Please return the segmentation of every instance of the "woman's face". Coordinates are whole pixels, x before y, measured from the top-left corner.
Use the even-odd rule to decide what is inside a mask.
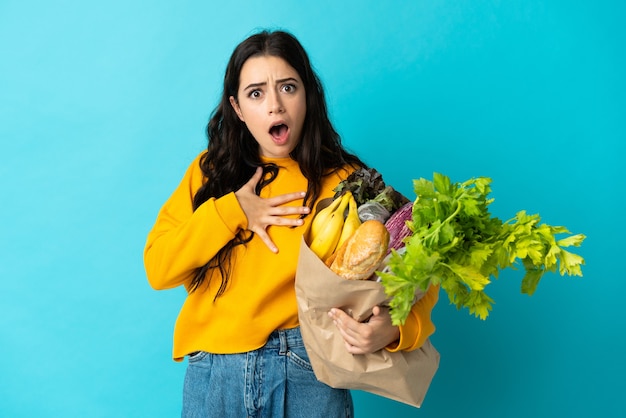
[[[302,130],[306,114],[306,93],[301,79],[297,71],[281,58],[273,56],[263,56],[249,58],[244,64],[241,70],[239,87],[237,98],[230,96],[230,103],[239,117],[245,124],[259,145],[261,155],[270,158],[279,158],[288,157],[301,139]]]

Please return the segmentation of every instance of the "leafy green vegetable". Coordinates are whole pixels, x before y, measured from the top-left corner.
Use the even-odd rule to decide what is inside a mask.
[[[486,319],[494,301],[483,290],[490,282],[490,276],[497,278],[500,271],[509,267],[514,268],[521,262],[525,272],[521,285],[522,293],[532,295],[545,272],[558,272],[562,275],[582,276],[581,265],[585,263],[583,258],[564,249],[571,246],[578,247],[586,237],[582,233],[557,240],[556,234],[571,234],[565,227],[540,224],[540,215],[529,215],[524,211],[519,211],[513,219],[503,222],[489,213],[488,207],[493,201],[489,196],[491,179],[484,177],[474,178],[462,183],[452,183],[448,177],[435,172],[432,182],[425,179],[414,180],[413,186],[417,197],[412,207],[412,221],[407,223],[413,234],[406,238],[405,252],[399,253],[393,249],[388,264],[389,272],[377,272],[387,293],[391,298],[390,303],[392,320],[395,325],[403,324],[410,311],[417,289],[426,290],[429,285],[440,285],[457,309],[467,308],[471,314],[482,319]]]
[[[391,213],[398,209],[405,204],[409,202],[407,198],[390,186],[387,186],[383,180],[381,173],[374,169],[368,169],[362,168],[356,170],[344,180],[334,189],[335,192],[334,199],[350,190],[359,206],[369,201],[374,201],[380,203],[385,209]]]

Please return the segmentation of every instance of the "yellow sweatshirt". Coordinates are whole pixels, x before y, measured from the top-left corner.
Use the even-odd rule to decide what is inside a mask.
[[[198,350],[222,354],[247,352],[263,346],[272,330],[298,327],[298,321],[294,282],[301,237],[313,217],[307,215],[304,225],[295,228],[274,226],[268,227],[268,233],[280,251],[274,255],[256,234],[249,243],[234,248],[228,289],[219,297],[213,300],[221,281],[217,269],[208,273],[209,285],[204,284],[194,292],[188,294],[177,319],[174,332],[173,359],[180,361],[188,354]],[[200,154],[192,162],[179,185],[161,209],[154,225],[148,236],[144,254],[145,267],[149,284],[156,290],[173,288],[182,285],[188,287],[197,269],[204,265],[242,229],[247,228],[247,219],[234,194],[230,193],[222,197],[209,199],[194,212],[192,206],[193,197],[205,180],[199,165]],[[418,348],[435,331],[429,315],[437,300],[438,292],[429,291],[426,297],[416,304],[405,325],[401,327],[401,338],[390,349],[397,350]],[[295,161],[289,158],[264,160],[277,164],[280,168],[276,180],[261,190],[261,197],[266,198],[287,193],[306,190],[307,182]],[[336,185],[350,174],[350,170],[343,170],[324,179],[320,200],[331,196]],[[291,205],[302,205],[303,201],[293,201]]]

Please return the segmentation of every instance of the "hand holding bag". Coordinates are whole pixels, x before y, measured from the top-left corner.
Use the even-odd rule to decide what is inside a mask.
[[[431,382],[438,368],[440,355],[428,339],[421,348],[411,351],[391,352],[385,349],[370,354],[358,355],[350,354],[345,347],[343,338],[327,313],[332,308],[340,308],[360,322],[370,317],[374,306],[383,304],[388,299],[380,282],[365,280],[347,280],[335,274],[316,256],[302,239],[296,277],[295,286],[301,331],[307,352],[317,379],[334,388],[357,389],[372,393],[417,407],[421,406]]]

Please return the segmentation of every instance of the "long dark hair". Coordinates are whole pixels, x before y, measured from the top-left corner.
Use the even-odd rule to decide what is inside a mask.
[[[312,207],[319,197],[323,177],[349,164],[362,167],[367,167],[359,158],[344,149],[339,136],[328,117],[327,107],[322,84],[312,67],[307,54],[298,40],[292,35],[283,31],[263,31],[247,38],[235,48],[226,68],[222,96],[219,104],[213,112],[207,127],[208,145],[207,151],[200,160],[200,166],[207,181],[195,194],[193,204],[194,210],[210,198],[218,198],[241,188],[253,175],[257,166],[263,166],[263,179],[256,187],[256,194],[276,177],[279,168],[274,164],[266,164],[261,161],[258,144],[245,125],[238,117],[230,103],[231,96],[237,99],[242,66],[249,58],[266,55],[282,58],[296,70],[302,80],[306,96],[306,115],[302,131],[302,137],[290,155],[299,165],[301,171],[308,181],[307,191],[304,201],[307,206]],[[204,282],[208,269],[218,268],[221,275],[221,285],[215,297],[219,296],[225,291],[229,276],[230,257],[234,247],[249,242],[254,234],[250,231],[240,231],[237,236],[219,251],[208,263],[198,270],[189,287],[193,292]]]

